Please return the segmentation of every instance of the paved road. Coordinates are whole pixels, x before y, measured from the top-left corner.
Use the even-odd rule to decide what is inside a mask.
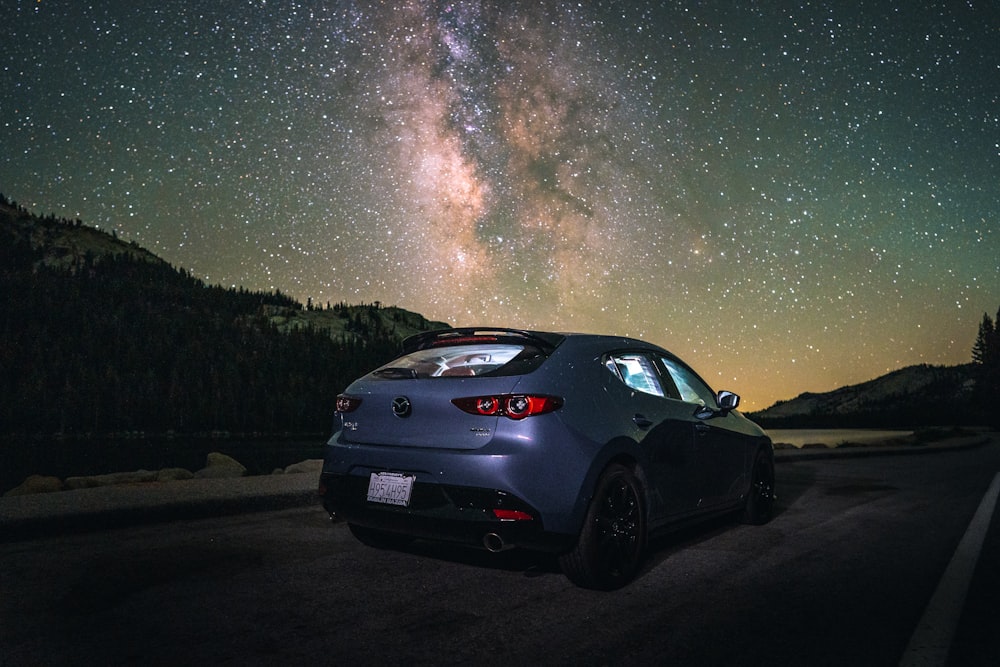
[[[1000,444],[928,455],[783,462],[778,469],[778,515],[767,527],[753,527],[721,522],[656,541],[645,570],[635,584],[614,593],[585,592],[570,585],[552,560],[512,551],[496,555],[418,543],[406,551],[375,551],[357,543],[342,524],[330,524],[318,507],[310,506],[232,516],[134,526],[0,544],[0,665],[46,664],[311,663],[455,664],[464,663],[798,665],[897,665],[929,601],[1000,465]],[[993,516],[951,656],[953,665],[996,664],[998,577],[1000,527]]]

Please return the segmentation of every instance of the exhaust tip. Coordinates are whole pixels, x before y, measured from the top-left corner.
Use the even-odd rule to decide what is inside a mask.
[[[487,533],[483,538],[483,544],[486,549],[492,553],[496,553],[504,550],[506,546],[502,538],[497,533]]]

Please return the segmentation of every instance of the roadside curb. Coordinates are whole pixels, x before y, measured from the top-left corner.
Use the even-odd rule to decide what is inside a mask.
[[[218,517],[244,513],[285,509],[319,503],[316,493],[318,478],[314,474],[294,474],[218,479],[184,480],[159,483],[120,485],[0,498],[0,543],[80,532],[171,521]]]

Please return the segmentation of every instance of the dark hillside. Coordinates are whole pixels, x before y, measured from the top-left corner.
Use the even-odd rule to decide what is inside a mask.
[[[402,337],[416,331],[446,326],[396,308],[339,305],[325,309],[307,308],[283,294],[210,286],[140,248],[77,222],[36,217],[0,198],[0,435],[102,435],[134,432],[194,434],[222,431],[244,434],[328,433],[334,397],[355,377],[392,358]]]
[[[975,402],[976,370],[973,364],[952,367],[921,365],[907,367],[867,382],[840,388],[826,393],[805,393],[793,399],[781,402],[749,416],[766,428],[879,428],[966,425],[983,423],[987,421]]]

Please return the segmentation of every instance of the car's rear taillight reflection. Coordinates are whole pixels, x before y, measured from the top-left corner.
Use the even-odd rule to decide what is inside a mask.
[[[361,398],[352,397],[345,394],[341,394],[337,396],[335,405],[336,407],[336,412],[343,413],[348,413],[354,411],[361,405]]]

